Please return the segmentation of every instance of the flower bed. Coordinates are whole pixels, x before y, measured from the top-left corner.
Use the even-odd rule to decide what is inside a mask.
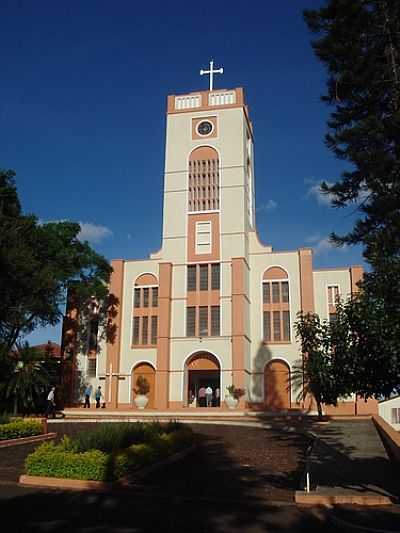
[[[113,481],[130,474],[143,467],[165,458],[192,445],[194,441],[194,434],[190,429],[175,423],[164,425],[156,423],[149,424],[141,423],[111,423],[102,425],[94,431],[79,433],[74,438],[64,437],[57,445],[53,442],[44,443],[26,458],[25,467],[28,475],[83,480],[106,481]]]
[[[31,420],[17,419],[0,425],[0,441],[15,439],[40,435],[43,433],[43,427],[41,421],[37,420]]]

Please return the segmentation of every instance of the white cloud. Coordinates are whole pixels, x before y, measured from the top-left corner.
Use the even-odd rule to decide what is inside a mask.
[[[271,199],[269,199],[266,203],[262,204],[256,208],[257,213],[258,212],[267,211],[275,209],[278,205],[279,204],[275,201]]]
[[[88,222],[79,222],[81,229],[78,235],[78,239],[84,241],[88,241],[92,243],[99,243],[106,238],[113,236],[113,232],[108,228],[104,226],[95,224]]]
[[[321,183],[314,180],[306,179],[305,184],[309,186],[307,192],[307,196],[313,196],[317,201],[319,205],[330,206],[331,202],[335,195],[329,194],[322,194],[321,187]],[[334,183],[327,181],[325,182],[328,186],[332,186]]]
[[[315,255],[320,255],[328,252],[333,250],[337,250],[339,252],[343,252],[347,251],[348,246],[344,245],[340,247],[336,247],[330,240],[330,238],[326,236],[321,238],[319,234],[314,234],[316,235],[311,235],[304,240],[308,243],[311,243],[314,251]]]

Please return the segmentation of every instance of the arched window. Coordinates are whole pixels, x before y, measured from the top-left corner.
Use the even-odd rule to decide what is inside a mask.
[[[194,149],[190,155],[189,161],[188,202],[188,210],[192,212],[219,210],[219,161],[218,154],[215,149],[205,146]]]
[[[262,284],[263,294],[263,335],[264,341],[269,343],[290,342],[290,318],[289,281],[287,272],[279,267],[271,267],[265,271]]]
[[[133,346],[145,346],[150,347],[157,344],[158,322],[158,279],[152,274],[142,274],[135,280],[133,303],[133,317],[132,340]]]

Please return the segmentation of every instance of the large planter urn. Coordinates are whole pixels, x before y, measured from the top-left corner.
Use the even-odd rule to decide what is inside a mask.
[[[135,396],[134,401],[135,404],[137,408],[143,410],[147,405],[149,400],[147,396],[139,394]]]
[[[239,400],[230,395],[226,395],[225,398],[225,402],[229,409],[235,409],[237,406],[239,402]]]

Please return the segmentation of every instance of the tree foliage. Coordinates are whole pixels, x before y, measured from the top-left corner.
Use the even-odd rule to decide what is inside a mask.
[[[103,301],[106,296],[109,277],[112,269],[106,259],[95,252],[87,242],[81,242],[78,238],[80,228],[79,224],[71,222],[53,222],[41,224],[34,215],[23,215],[14,181],[15,173],[11,171],[0,171],[0,342],[5,350],[9,351],[18,339],[28,334],[39,326],[55,325],[62,316],[61,305],[65,303],[66,291],[70,284],[74,283],[81,302],[86,301],[93,296]]]
[[[327,92],[322,99],[335,108],[328,123],[329,130],[326,139],[327,146],[337,157],[350,163],[351,167],[332,185],[322,183],[322,190],[331,197],[334,206],[340,207],[357,202],[361,216],[350,233],[341,237],[333,236],[337,243],[363,243],[366,257],[373,265],[382,253],[398,254],[400,249],[400,11],[400,3],[396,0],[329,0],[326,6],[317,10],[305,11],[305,19],[309,27],[318,37],[313,43],[315,53],[328,70]]]

